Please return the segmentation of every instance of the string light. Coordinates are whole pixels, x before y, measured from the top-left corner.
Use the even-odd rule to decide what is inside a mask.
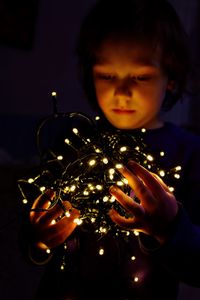
[[[40,192],[44,192],[48,189],[55,189],[56,195],[49,208],[67,200],[71,202],[72,206],[80,210],[81,214],[79,219],[74,220],[79,226],[84,222],[91,222],[94,226],[94,230],[102,235],[110,230],[115,233],[119,233],[120,229],[108,219],[108,210],[114,206],[117,211],[126,217],[126,212],[110,194],[108,189],[113,185],[118,185],[125,193],[130,194],[130,188],[128,185],[128,180],[121,175],[119,171],[129,159],[133,159],[145,167],[157,172],[159,176],[164,177],[172,171],[174,178],[179,179],[180,175],[178,173],[181,169],[180,165],[176,167],[167,174],[167,171],[155,167],[154,157],[149,153],[144,152],[146,151],[142,136],[133,137],[135,136],[117,130],[112,132],[106,131],[98,131],[98,127],[89,117],[82,114],[74,113],[65,117],[72,118],[71,133],[63,138],[63,144],[76,152],[77,159],[65,166],[65,156],[62,154],[56,155],[52,150],[48,152],[52,154],[45,166],[47,168],[34,178],[20,181],[20,188],[23,195],[23,203],[27,205],[29,196],[25,195],[21,186],[22,181],[35,186]],[[62,171],[59,177],[55,177],[49,165],[53,162],[61,165]],[[96,127],[97,129],[91,128],[93,133],[89,135],[83,131],[84,126],[76,126],[74,120],[77,120],[77,125],[81,121],[92,127]],[[43,174],[52,176],[53,180],[50,178],[43,180]],[[146,130],[143,128],[140,135],[145,134]],[[70,216],[70,212],[65,212],[65,217]],[[160,157],[164,156],[164,152],[160,151]],[[74,140],[74,134],[79,140]],[[170,191],[173,191],[173,187],[169,187]],[[101,230],[102,227],[107,229],[105,231]],[[94,120],[100,120],[99,117]],[[137,235],[138,231],[133,233]]]
[[[23,204],[31,209],[32,204],[30,199],[33,199],[31,194],[34,187],[38,194],[43,193],[49,189],[55,190],[55,196],[47,209],[40,208],[31,210],[45,211],[59,204],[63,209],[63,216],[52,221],[51,225],[55,224],[63,217],[70,217],[70,210],[65,211],[63,202],[69,201],[73,207],[78,209],[81,214],[79,218],[73,220],[79,226],[90,223],[94,231],[98,236],[102,237],[111,231],[114,236],[124,236],[125,238],[133,234],[138,236],[139,232],[135,230],[131,231],[122,229],[112,222],[108,215],[109,210],[113,207],[123,216],[128,217],[126,212],[109,192],[111,185],[117,185],[121,188],[123,192],[130,195],[131,189],[128,184],[128,180],[122,176],[119,171],[131,158],[146,168],[162,177],[174,177],[176,180],[180,178],[181,167],[177,166],[170,170],[164,170],[159,168],[156,164],[156,158],[146,151],[146,147],[143,142],[143,135],[147,130],[141,129],[141,135],[133,136],[133,134],[125,133],[119,130],[113,131],[100,130],[98,126],[99,117],[95,117],[95,121],[85,115],[78,113],[72,113],[65,116],[71,128],[63,138],[63,153],[56,153],[52,148],[48,149],[49,158],[41,166],[41,171],[39,175],[26,179],[19,180],[18,184],[22,197]],[[39,127],[38,140],[42,139],[40,134],[43,127],[48,125],[48,119]],[[68,157],[68,152],[74,154],[75,160],[65,162]],[[101,246],[99,250],[99,255],[104,255],[104,250]],[[170,183],[169,190],[173,193],[174,187]],[[65,266],[64,260],[59,268],[63,270]],[[161,158],[166,154],[161,150],[159,154]],[[135,256],[131,256],[131,260],[136,260]],[[134,282],[138,281],[138,277],[135,277]],[[59,118],[59,113],[53,118]],[[67,244],[63,244],[65,251]]]
[[[101,248],[99,250],[99,255],[103,255],[104,254],[104,250],[105,249]]]

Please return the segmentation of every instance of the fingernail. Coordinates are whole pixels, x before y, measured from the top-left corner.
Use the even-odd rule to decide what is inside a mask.
[[[44,196],[45,194],[47,198],[53,198],[53,197],[55,193],[53,190],[49,189],[45,192]]]
[[[136,176],[137,176],[137,173],[136,162],[131,160],[131,161],[128,162],[127,167],[129,170],[129,172],[130,170],[132,174]]]
[[[117,190],[115,186],[111,186],[109,189],[110,192],[113,193],[111,192],[116,192]]]
[[[132,166],[133,164],[133,166],[137,163],[133,160],[129,160],[128,162],[129,163],[127,164]]]
[[[113,212],[113,211],[112,207],[108,212],[108,215],[111,216],[112,216]]]

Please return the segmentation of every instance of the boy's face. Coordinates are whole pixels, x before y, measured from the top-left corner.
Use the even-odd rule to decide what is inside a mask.
[[[119,129],[152,128],[157,128],[162,126],[162,122],[159,118],[159,114],[168,84],[168,77],[161,68],[160,57],[160,51],[155,49],[153,52],[146,47],[138,45],[125,41],[118,44],[111,40],[105,41],[97,53],[97,62],[93,67],[93,74],[94,82],[98,104],[108,121],[114,126]]]

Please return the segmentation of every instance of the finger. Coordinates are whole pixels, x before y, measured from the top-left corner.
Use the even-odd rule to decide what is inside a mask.
[[[126,218],[120,215],[115,209],[111,209],[109,212],[109,217],[110,215],[111,220],[119,226],[124,228],[127,229],[131,230],[135,229],[139,230],[137,229],[140,227],[140,223],[137,218],[134,217],[130,218]]]
[[[54,191],[50,190],[49,190],[42,194],[35,200],[31,209],[32,210],[36,210],[30,212],[30,219],[31,223],[33,223],[37,222],[37,220],[43,213],[44,212],[39,210],[43,209],[45,210],[49,208],[51,204],[51,200],[53,199],[54,195]],[[38,208],[38,212],[37,210]]]
[[[116,199],[128,212],[132,213],[135,217],[139,217],[144,214],[144,208],[138,203],[134,201],[131,197],[127,195],[120,189],[117,187],[113,186],[110,188],[110,192]]]
[[[66,216],[54,224],[48,227],[48,230],[44,230],[41,236],[40,237],[49,248],[52,248],[58,246],[58,245],[63,243],[71,234],[77,226],[77,222],[74,221],[81,215],[77,209],[74,209],[70,215],[71,216],[66,217]]]
[[[169,190],[168,186],[163,182],[164,181],[160,178],[161,177],[156,174],[151,172],[151,173],[160,184],[161,184],[165,191],[172,194],[173,193]]]
[[[47,226],[52,223],[54,223],[57,219],[61,219],[67,213],[71,214],[72,207],[70,203],[67,200],[66,202],[62,202],[62,205],[63,206],[59,205],[59,201],[54,207],[51,208],[46,212],[41,215],[40,218],[37,219],[37,223],[41,226]]]
[[[151,191],[154,196],[159,198],[164,196],[166,192],[165,189],[161,183],[160,185],[160,183],[155,176],[153,176],[151,172],[150,172],[146,169],[134,161],[129,161],[128,164],[128,168],[135,174],[141,178],[144,183]]]
[[[118,169],[119,171],[128,181],[129,186],[132,188],[135,193],[136,197],[140,200],[142,205],[143,205],[144,202],[148,204],[155,204],[155,198],[152,193],[150,189],[146,186],[140,178],[135,175],[136,174],[135,172],[133,173],[132,171],[125,167]]]

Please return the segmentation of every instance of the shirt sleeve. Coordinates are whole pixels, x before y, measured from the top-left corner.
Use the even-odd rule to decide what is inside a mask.
[[[200,287],[200,278],[199,274],[200,266],[200,227],[192,223],[186,211],[181,207],[179,210],[179,215],[171,237],[165,245],[159,248],[159,244],[152,237],[148,237],[141,233],[139,240],[142,251],[149,255],[151,255],[160,263],[167,269],[169,270],[171,274],[181,281],[192,286]]]
[[[180,202],[178,215],[174,223],[169,240],[161,248],[159,245],[152,237],[148,237],[143,234],[140,234],[139,240],[142,251],[149,255],[151,255],[167,269],[171,272],[171,274],[181,281],[192,286],[200,287],[200,278],[199,274],[200,266],[200,154],[200,148],[198,142],[188,156],[187,162],[184,168],[184,178],[179,195],[179,199],[176,199]]]

